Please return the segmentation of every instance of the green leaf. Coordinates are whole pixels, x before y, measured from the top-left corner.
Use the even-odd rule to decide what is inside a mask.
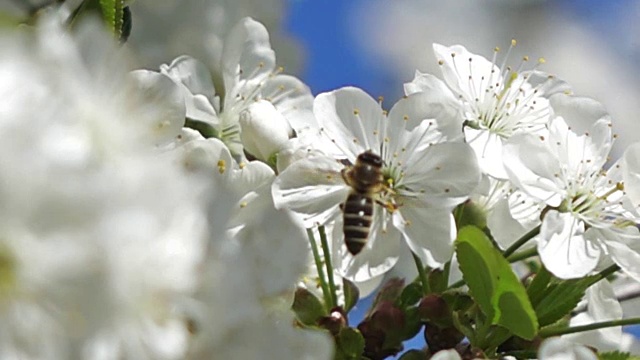
[[[483,231],[474,226],[466,226],[459,231],[456,243],[456,253],[464,279],[470,289],[470,293],[492,324],[500,325],[508,329],[518,336],[530,340],[536,335],[538,328],[537,318],[524,287],[513,272],[508,262],[492,244]]]
[[[365,345],[365,341],[361,333],[356,329],[345,327],[340,332],[337,337],[337,345],[339,352],[343,354],[345,359],[359,359],[364,351]]]
[[[631,354],[627,352],[613,351],[613,352],[598,353],[598,358],[601,360],[634,360],[639,358],[635,356],[631,356]]]
[[[344,308],[345,312],[349,312],[355,305],[359,299],[359,290],[352,282],[345,278],[343,278],[343,290],[344,294],[345,302]]]
[[[320,318],[327,315],[325,308],[320,300],[314,295],[306,289],[302,288],[298,288],[295,293],[292,308],[297,318],[302,324],[311,326],[312,325],[316,325]]]
[[[576,306],[582,298],[587,288],[593,284],[598,276],[591,276],[586,278],[567,280],[557,280],[549,284],[544,292],[542,297],[535,307],[536,312],[540,326],[545,326],[554,323],[570,313]]]
[[[552,277],[551,273],[544,267],[541,267],[527,288],[527,293],[531,302],[534,307],[543,299],[545,291]]]

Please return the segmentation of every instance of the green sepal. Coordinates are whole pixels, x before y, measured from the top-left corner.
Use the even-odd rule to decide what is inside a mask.
[[[359,299],[359,290],[352,282],[345,278],[343,278],[343,290],[345,302],[344,307],[345,312],[348,312],[355,306]]]
[[[347,327],[344,327],[339,333],[336,339],[337,350],[336,353],[336,359],[360,359],[360,358],[364,351],[365,345],[365,340],[359,330]]]
[[[423,295],[422,292],[422,288],[421,284],[417,282],[413,282],[408,285],[403,289],[401,294],[397,305],[401,308],[406,308],[410,306],[414,305],[419,302]]]
[[[297,288],[295,292],[292,308],[299,322],[308,326],[315,326],[321,317],[328,315],[322,302],[313,294],[305,288]]]
[[[541,327],[554,323],[566,316],[575,308],[585,294],[586,289],[594,283],[597,279],[597,275],[578,279],[566,280],[556,280],[551,282],[543,292],[543,296],[535,306],[535,310]]]

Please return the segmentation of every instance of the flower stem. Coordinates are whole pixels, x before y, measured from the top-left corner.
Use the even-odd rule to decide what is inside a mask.
[[[618,265],[617,265],[615,264],[610,266],[598,273],[599,278],[602,279],[603,279],[611,275],[621,269],[620,268]]]
[[[324,273],[324,269],[322,263],[317,247],[316,241],[312,229],[307,229],[307,234],[309,239],[312,252],[320,284],[322,290],[325,303],[328,311],[332,306],[330,306],[331,302],[331,297],[330,293]]]
[[[534,228],[528,232],[515,242],[508,248],[504,251],[503,255],[506,259],[510,255],[512,254],[523,245],[530,240],[539,234],[541,227],[541,225],[539,225]]]
[[[520,252],[514,253],[506,259],[511,263],[526,259],[537,255],[537,249],[538,248],[534,247],[533,248],[525,250]]]
[[[416,265],[422,286],[423,294],[427,296],[430,292],[430,288],[427,275],[425,269],[425,268],[420,259],[416,254],[412,252],[412,255]]]
[[[327,274],[329,288],[331,301],[331,308],[337,306],[337,297],[336,288],[333,276],[333,268],[331,260],[331,255],[325,230],[325,227],[322,225],[318,227],[322,246]]]
[[[636,317],[637,318],[620,319],[600,322],[584,325],[579,326],[558,328],[554,327],[542,329],[538,335],[543,338],[587,331],[610,327],[630,325],[640,324],[640,318]]]

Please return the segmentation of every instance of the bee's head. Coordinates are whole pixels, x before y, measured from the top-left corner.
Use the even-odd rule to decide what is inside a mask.
[[[368,165],[374,166],[379,168],[383,166],[383,162],[381,157],[370,150],[367,150],[359,155],[357,159],[357,161]]]

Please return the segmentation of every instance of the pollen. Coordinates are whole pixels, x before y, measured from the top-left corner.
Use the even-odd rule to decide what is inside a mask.
[[[359,109],[355,108],[353,111],[353,114],[357,116],[357,114],[358,116],[360,112]]]
[[[248,203],[246,202],[241,202],[240,204],[240,208],[244,208],[247,207]]]
[[[217,164],[218,169],[220,174],[223,174],[225,172],[226,168],[226,162],[223,160],[219,160]]]
[[[438,63],[438,65],[442,66],[444,63],[444,61],[443,60],[439,60]]]
[[[239,163],[239,168],[242,169],[244,169],[246,167],[246,163],[242,162]]]
[[[403,118],[404,121],[408,121],[409,119],[408,115],[404,115]]]

